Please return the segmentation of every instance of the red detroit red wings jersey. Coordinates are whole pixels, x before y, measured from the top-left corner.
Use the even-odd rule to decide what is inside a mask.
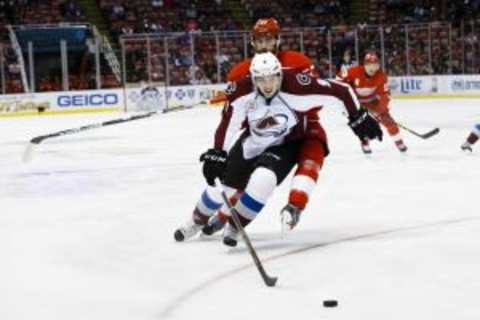
[[[376,103],[381,100],[389,97],[390,94],[387,82],[387,77],[382,70],[378,71],[371,77],[366,74],[364,66],[360,65],[361,66],[356,66],[343,71],[340,75],[340,79],[352,86],[361,104],[367,104]]]
[[[269,147],[281,144],[289,140],[300,140],[311,138],[311,131],[306,129],[311,116],[316,117],[316,113],[319,107],[314,106],[344,106],[349,115],[356,114],[359,104],[349,86],[335,81],[328,81],[315,78],[307,72],[300,72],[293,70],[284,71],[282,86],[279,93],[268,102],[255,91],[250,78],[246,77],[239,81],[232,83],[223,112],[221,121],[215,133],[215,148],[229,150],[240,129],[244,126],[243,138],[244,156],[248,159],[257,156]],[[319,139],[326,143],[326,135],[320,125],[315,138]]]
[[[294,69],[298,71],[310,70],[314,68],[311,60],[303,54],[299,52],[293,51],[280,51],[276,55],[284,69]],[[238,81],[248,75],[251,62],[251,59],[245,59],[234,66],[231,70],[227,76],[227,81]]]

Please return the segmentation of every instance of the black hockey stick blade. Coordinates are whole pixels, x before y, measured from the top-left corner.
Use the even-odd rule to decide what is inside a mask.
[[[422,138],[427,139],[439,133],[440,131],[440,129],[439,128],[435,128],[430,131],[422,135]]]
[[[399,127],[416,136],[423,139],[427,139],[439,133],[440,131],[440,129],[439,128],[435,128],[431,130],[428,132],[421,134],[423,133],[419,133],[403,125],[397,123]]]
[[[228,208],[231,213],[232,218],[238,230],[247,246],[247,248],[265,284],[269,287],[275,286],[278,279],[278,277],[272,277],[267,274],[256,252],[256,251],[251,242],[238,217],[238,214],[228,198],[222,186],[220,179],[215,179],[215,184],[221,193],[223,199]]]
[[[268,287],[273,287],[275,286],[278,279],[278,277],[271,277],[266,274],[265,275],[263,278],[265,283]]]

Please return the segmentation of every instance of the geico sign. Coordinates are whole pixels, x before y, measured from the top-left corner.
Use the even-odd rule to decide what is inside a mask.
[[[113,93],[109,94],[88,94],[80,95],[82,94],[76,95],[61,95],[57,97],[57,102],[58,106],[63,107],[68,107],[75,106],[73,107],[91,106],[114,105],[118,103],[118,95]]]

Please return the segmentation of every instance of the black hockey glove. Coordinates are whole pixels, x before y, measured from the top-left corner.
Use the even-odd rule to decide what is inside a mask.
[[[214,186],[215,184],[215,178],[220,178],[222,180],[226,166],[227,154],[224,150],[214,149],[209,149],[200,156],[200,161],[203,162],[203,174],[206,180],[209,185]]]
[[[356,135],[363,141],[368,140],[379,139],[377,140],[382,141],[383,133],[377,121],[372,117],[368,113],[365,109],[360,109],[358,113],[354,117],[350,117],[350,120],[348,124]]]

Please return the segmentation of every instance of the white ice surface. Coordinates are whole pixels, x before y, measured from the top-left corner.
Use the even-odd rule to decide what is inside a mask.
[[[35,152],[32,163],[26,165],[19,162],[27,141],[34,136],[72,127],[126,116],[122,114],[106,114],[0,119],[0,320],[34,319],[58,320],[237,319],[376,319],[480,320],[480,143],[471,155],[462,154],[459,147],[475,122],[480,121],[480,100],[475,100],[394,101],[393,114],[401,122],[421,132],[437,126],[442,129],[440,135],[425,141],[404,132],[405,141],[410,148],[407,155],[400,154],[387,136],[382,144],[373,143],[373,156],[364,156],[341,114],[327,110],[322,112],[322,122],[327,130],[331,149],[312,200],[297,228],[285,240],[281,239],[278,212],[285,203],[290,177],[276,192],[262,214],[247,229],[269,274],[280,277],[275,289],[264,286],[243,244],[234,249],[224,248],[218,236],[181,243],[174,243],[173,230],[187,220],[204,186],[198,157],[212,142],[213,131],[219,118],[219,109],[189,110],[45,141]],[[321,305],[326,298],[339,300],[338,308],[326,309]]]

